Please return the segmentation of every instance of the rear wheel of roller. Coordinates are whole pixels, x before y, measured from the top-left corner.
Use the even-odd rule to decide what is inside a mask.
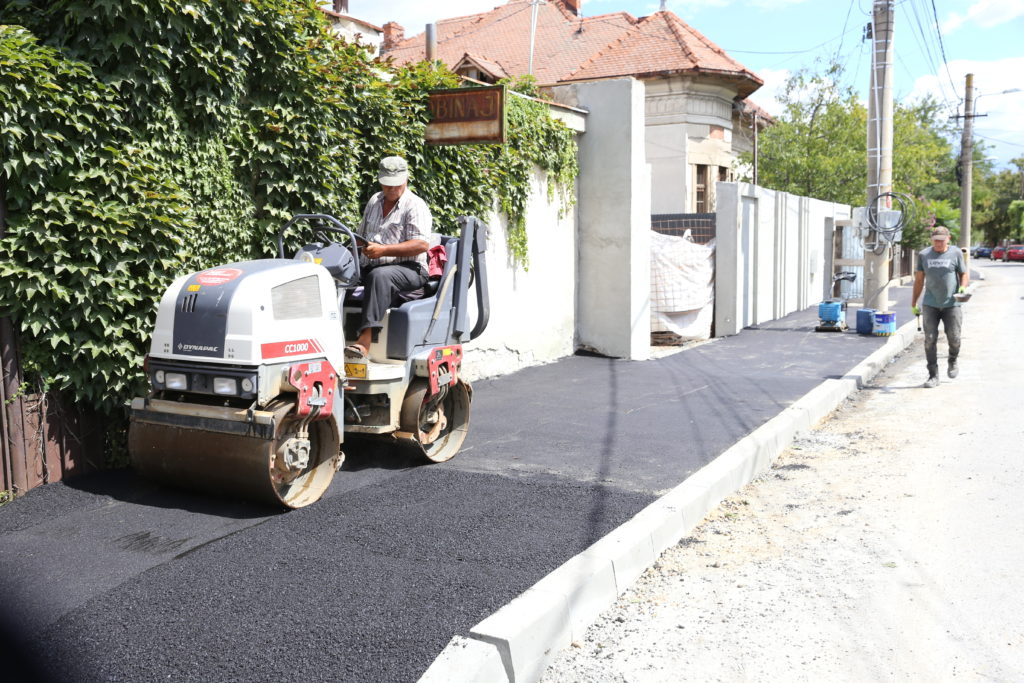
[[[402,431],[411,435],[410,441],[426,459],[432,462],[444,462],[454,457],[461,447],[468,432],[470,413],[471,389],[462,380],[451,386],[444,387],[437,395],[428,397],[429,385],[425,379],[416,379],[411,383],[403,402],[400,419]]]

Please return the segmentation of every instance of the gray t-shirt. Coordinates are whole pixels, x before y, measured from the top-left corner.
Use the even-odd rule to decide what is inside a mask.
[[[935,251],[933,247],[929,247],[919,252],[917,271],[925,273],[924,295],[922,301],[924,305],[939,308],[945,308],[961,305],[953,297],[960,285],[960,276],[966,269],[966,265],[962,250],[958,246],[950,244],[944,252],[940,253]]]

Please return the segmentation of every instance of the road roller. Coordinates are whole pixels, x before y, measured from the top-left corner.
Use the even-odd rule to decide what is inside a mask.
[[[444,462],[458,453],[468,431],[472,393],[470,383],[461,377],[464,344],[482,334],[489,317],[485,254],[487,226],[472,215],[458,218],[458,236],[434,235],[432,246],[438,271],[422,290],[396,296],[365,358],[345,358],[344,348],[354,340],[361,318],[360,237],[332,215],[302,213],[283,225],[277,235],[278,258],[232,263],[178,277],[161,298],[145,368],[151,386],[147,396],[133,398],[130,407],[129,449],[132,465],[145,477],[178,486],[297,509],[319,500],[344,462],[344,435],[357,434],[364,445],[387,441],[404,447],[387,452],[412,451],[425,462]],[[290,259],[285,256],[285,241],[302,244]],[[475,301],[475,315],[471,316],[471,296]]]

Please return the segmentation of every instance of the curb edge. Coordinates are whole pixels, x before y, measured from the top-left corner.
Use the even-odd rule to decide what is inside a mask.
[[[469,639],[456,635],[421,677],[418,683],[521,683],[539,680],[550,660],[577,638],[670,547],[679,542],[725,499],[766,471],[799,433],[814,427],[886,367],[889,362],[913,343],[917,334],[914,320],[901,326],[886,343],[838,379],[827,379],[683,481],[578,555],[573,557],[471,629]]]

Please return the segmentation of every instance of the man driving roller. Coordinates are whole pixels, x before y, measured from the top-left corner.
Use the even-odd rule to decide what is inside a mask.
[[[383,316],[398,292],[419,290],[427,281],[427,254],[432,224],[432,216],[425,202],[408,189],[408,164],[402,157],[392,156],[381,159],[378,177],[381,191],[373,195],[367,204],[357,232],[368,241],[361,251],[364,285],[362,320],[356,341],[346,347],[346,356],[352,358],[366,358],[374,332],[382,327]]]

